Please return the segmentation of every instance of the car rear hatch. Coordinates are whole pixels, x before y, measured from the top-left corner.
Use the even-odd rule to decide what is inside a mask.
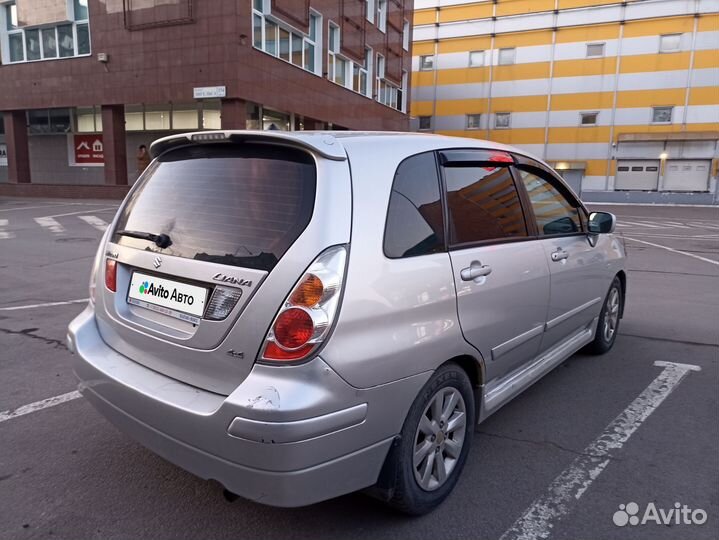
[[[351,198],[349,171],[343,149],[334,138],[226,132],[176,136],[153,144],[153,153],[158,156],[130,193],[113,222],[98,273],[96,308],[99,331],[107,344],[125,356],[156,371],[200,388],[223,394],[231,393],[249,373],[270,325],[286,295],[314,258],[328,246],[349,242]],[[103,285],[108,262],[116,267],[115,292]]]

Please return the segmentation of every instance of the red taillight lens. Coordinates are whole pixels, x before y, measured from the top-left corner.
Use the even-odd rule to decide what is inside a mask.
[[[112,259],[106,259],[105,270],[105,285],[107,289],[113,292],[116,292],[116,272],[117,270],[116,265],[116,261]]]
[[[304,358],[314,348],[314,344],[307,344],[295,350],[287,351],[283,349],[273,342],[268,342],[263,356],[267,359],[283,361],[290,361]]]
[[[304,345],[311,339],[314,332],[314,325],[310,314],[303,310],[298,308],[291,308],[282,312],[278,317],[273,327],[274,337],[277,344],[286,349],[296,349]]]

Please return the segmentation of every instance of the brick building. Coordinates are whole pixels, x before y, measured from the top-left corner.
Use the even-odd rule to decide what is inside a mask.
[[[174,132],[204,129],[338,129],[407,130],[407,118],[411,0],[0,0],[0,109],[5,121],[0,123],[0,194],[64,193],[95,194],[105,191],[123,192],[138,176],[137,147]],[[68,191],[69,184],[87,187]]]

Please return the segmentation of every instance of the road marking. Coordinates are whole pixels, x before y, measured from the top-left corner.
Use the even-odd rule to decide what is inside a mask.
[[[44,228],[49,230],[55,234],[60,234],[64,232],[65,228],[56,220],[50,216],[40,217],[34,218],[34,221]]]
[[[712,229],[719,229],[719,226],[713,223],[704,223],[692,222],[688,224],[696,227]]]
[[[672,248],[662,245],[626,236],[624,236],[625,239],[637,242],[669,251],[675,253],[680,254],[700,260],[715,265],[719,265],[719,261],[703,257],[690,253]]]
[[[665,368],[644,391],[622,412],[603,431],[549,486],[546,493],[535,500],[519,519],[501,536],[500,540],[532,540],[549,538],[556,522],[569,513],[571,505],[584,494],[630,437],[686,376],[691,371],[701,371],[700,367],[693,365],[657,361],[653,365]]]
[[[15,418],[55,406],[81,397],[80,392],[76,391],[56,396],[22,406],[18,408],[0,412],[0,423]]]
[[[66,305],[82,303],[88,302],[90,298],[84,298],[73,300],[36,304],[16,306],[6,307],[0,307],[0,311],[12,311],[28,309]]]
[[[643,227],[654,228],[663,228],[665,227],[645,222],[636,222],[624,220],[622,220],[622,223]]]
[[[54,218],[63,217],[87,213],[87,209],[79,211],[66,213],[55,215],[47,216],[45,217]],[[93,211],[98,212],[108,211],[118,209],[114,206],[110,207],[98,209],[93,209]]]
[[[27,210],[31,209],[50,208],[64,206],[68,206],[71,204],[49,204],[51,205],[36,206],[24,207],[4,208],[0,208],[0,211],[4,212],[6,211]]]
[[[104,231],[108,228],[108,223],[101,219],[93,215],[86,215],[84,216],[78,216],[79,218],[98,230]]]
[[[0,219],[0,239],[8,239],[13,238],[15,237],[14,233],[7,231],[2,230],[3,228],[8,226],[10,220],[6,219]]]

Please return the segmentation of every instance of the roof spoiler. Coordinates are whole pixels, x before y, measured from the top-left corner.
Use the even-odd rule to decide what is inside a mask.
[[[315,152],[328,159],[342,161],[347,159],[346,151],[336,138],[324,132],[293,132],[271,131],[226,130],[219,131],[206,131],[186,133],[164,137],[153,142],[150,147],[150,154],[153,159],[171,149],[192,144],[199,144],[215,142],[230,142],[234,143],[251,142],[258,142],[282,144],[306,149]]]

